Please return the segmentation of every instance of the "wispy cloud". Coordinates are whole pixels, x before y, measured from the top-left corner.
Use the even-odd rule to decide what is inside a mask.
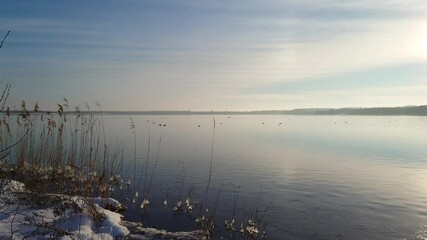
[[[426,72],[419,69],[415,71],[419,77],[412,75],[410,63],[423,63],[427,57],[427,2],[418,0],[400,1],[347,1],[327,0],[323,1],[267,0],[261,2],[233,1],[201,2],[179,0],[175,1],[130,1],[126,4],[108,1],[90,3],[79,1],[65,5],[56,2],[30,3],[26,5],[11,2],[4,5],[0,12],[0,32],[12,28],[13,33],[8,40],[7,45],[0,53],[0,69],[5,81],[10,81],[16,89],[38,88],[38,84],[56,89],[58,96],[71,94],[68,88],[76,89],[81,86],[89,91],[77,91],[80,99],[94,96],[90,92],[104,91],[98,97],[107,99],[113,95],[117,98],[112,103],[115,107],[126,106],[139,97],[141,91],[154,99],[156,95],[170,99],[168,104],[147,103],[142,106],[150,108],[209,109],[278,108],[282,106],[315,105],[323,101],[323,105],[334,104],[330,96],[334,96],[336,102],[340,102],[340,94],[325,94],[329,91],[352,89],[364,91],[374,88],[386,88],[412,86],[423,83]],[[346,99],[349,105],[361,105],[369,103],[356,96]],[[401,95],[397,96],[404,103],[421,102]],[[125,94],[114,93],[119,81],[125,83],[120,86]],[[16,100],[30,96],[19,91],[15,94]]]

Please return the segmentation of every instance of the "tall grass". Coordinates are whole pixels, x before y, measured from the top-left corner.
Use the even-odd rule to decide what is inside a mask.
[[[13,114],[6,113],[2,115],[0,127],[0,149],[3,149],[3,166],[0,170],[3,177],[11,177],[23,182],[34,192],[46,193],[48,192],[72,195],[89,196],[99,195],[103,197],[109,196],[112,186],[117,183],[123,162],[123,146],[115,146],[110,150],[105,141],[102,116],[92,114],[89,107],[89,112],[82,113],[77,106],[73,112],[66,112],[63,108],[68,106],[68,100],[63,104],[58,104],[58,111],[54,113],[38,113],[38,103],[30,115],[24,100],[21,105],[21,112]],[[15,142],[14,146],[8,145]]]

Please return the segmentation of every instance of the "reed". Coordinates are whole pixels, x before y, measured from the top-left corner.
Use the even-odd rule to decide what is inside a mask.
[[[136,153],[137,146],[136,137],[136,130],[135,123],[132,117],[130,117],[130,127],[132,135],[134,135],[134,144],[133,161],[133,178],[134,188],[134,192],[136,192],[136,184],[135,186],[136,178],[136,164],[137,160]],[[131,183],[127,184],[130,185],[130,184]]]
[[[208,198],[208,194],[212,178],[213,170],[213,160],[214,148],[215,138],[216,122],[214,117],[213,119],[213,129],[211,147],[210,160],[209,169],[208,180],[204,194],[200,207],[201,210],[204,210],[205,205],[206,207],[206,202]]]
[[[158,145],[157,153],[154,165],[152,172],[150,176],[150,180],[149,181],[147,190],[144,194],[143,202],[141,206],[143,208],[148,207],[149,203],[149,196],[151,188],[153,177],[154,177],[158,162],[160,151],[161,142],[162,138],[160,137]],[[147,173],[147,169],[146,167],[146,171]],[[145,188],[144,189],[145,191]]]
[[[140,178],[138,184],[138,190],[140,187],[140,185],[143,180],[144,185],[143,186],[143,197],[145,201],[147,186],[147,180],[148,166],[150,153],[151,141],[151,128],[149,128],[148,135],[147,156],[146,154],[146,157],[145,166],[141,171]]]
[[[111,194],[120,177],[117,173],[121,171],[123,160],[123,145],[116,146],[109,149],[104,141],[103,148],[99,148],[100,138],[104,138],[102,123],[99,116],[94,116],[91,112],[82,114],[77,106],[72,113],[64,111],[64,107],[68,109],[68,101],[62,104],[58,104],[58,111],[54,113],[39,113],[37,102],[31,114],[27,108],[24,100],[21,105],[21,110],[19,114],[3,113],[0,126],[0,149],[2,155],[0,173],[0,178],[11,178],[23,182],[33,193],[41,196],[52,193],[71,196],[76,195],[84,197],[92,197],[96,196],[107,197]]]
[[[178,174],[179,179],[177,189],[177,202],[173,209],[174,212],[179,212],[183,211],[182,197],[184,188],[186,175],[186,171],[183,163],[182,169],[179,175]]]

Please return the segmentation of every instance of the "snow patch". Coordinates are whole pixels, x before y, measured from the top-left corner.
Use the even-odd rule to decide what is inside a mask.
[[[156,228],[143,227],[142,224],[138,223],[124,221],[122,224],[126,226],[130,230],[132,234],[128,235],[130,239],[134,239],[155,240],[189,240],[206,239],[203,233],[203,231],[199,230],[187,232],[169,232],[164,230],[154,229]]]
[[[15,192],[24,192],[25,190],[25,186],[23,183],[13,180],[1,180],[1,187],[2,191]]]
[[[113,199],[94,198],[94,205],[93,205],[102,218],[97,221],[89,214],[89,209],[94,209],[89,206],[87,199],[80,197],[73,196],[68,198],[79,207],[82,211],[75,211],[71,209],[63,211],[59,214],[51,207],[43,208],[39,209],[35,207],[27,205],[23,200],[15,196],[14,193],[25,193],[25,188],[24,184],[13,180],[9,181],[3,180],[2,188],[3,192],[0,198],[0,206],[5,206],[0,209],[0,239],[22,239],[30,237],[37,239],[51,239],[60,236],[60,239],[113,239],[117,237],[124,237],[130,234],[129,230],[121,224],[122,215],[118,213],[107,210],[99,205],[117,207],[121,206],[119,202]],[[67,197],[61,195],[56,196]]]
[[[94,203],[100,206],[100,207],[114,211],[121,211],[126,209],[116,200],[112,198],[107,198],[95,197],[97,198],[93,198]]]

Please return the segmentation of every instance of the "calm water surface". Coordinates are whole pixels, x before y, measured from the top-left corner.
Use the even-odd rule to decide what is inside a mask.
[[[262,209],[268,209],[266,216],[267,230],[269,239],[427,239],[427,118],[396,116],[379,117],[365,116],[215,116],[216,123],[214,143],[212,186],[209,195],[209,207],[213,208],[220,186],[223,185],[219,198],[216,215],[219,227],[216,237],[231,238],[222,229],[222,219],[230,219],[233,211],[234,186],[240,186],[236,218],[238,225],[259,202]],[[189,195],[191,200],[201,200],[208,178],[213,129],[213,116],[123,116],[107,115],[104,119],[108,135],[112,143],[125,143],[127,147],[123,174],[133,181],[133,161],[134,137],[131,133],[129,117],[134,119],[136,127],[137,164],[136,171],[138,177],[144,166],[147,154],[149,134],[151,139],[148,178],[151,173],[161,137],[158,165],[153,179],[149,209],[141,211],[138,206],[129,205],[129,209],[124,215],[127,220],[144,221],[145,226],[155,226],[175,231],[195,229],[194,216],[173,213],[171,205],[177,201],[180,195],[184,199]],[[115,196],[121,199],[132,198],[137,182],[129,189]],[[162,205],[166,198],[170,203],[166,209]],[[139,193],[143,192],[143,182],[139,187]],[[237,233],[234,239],[241,239]]]

